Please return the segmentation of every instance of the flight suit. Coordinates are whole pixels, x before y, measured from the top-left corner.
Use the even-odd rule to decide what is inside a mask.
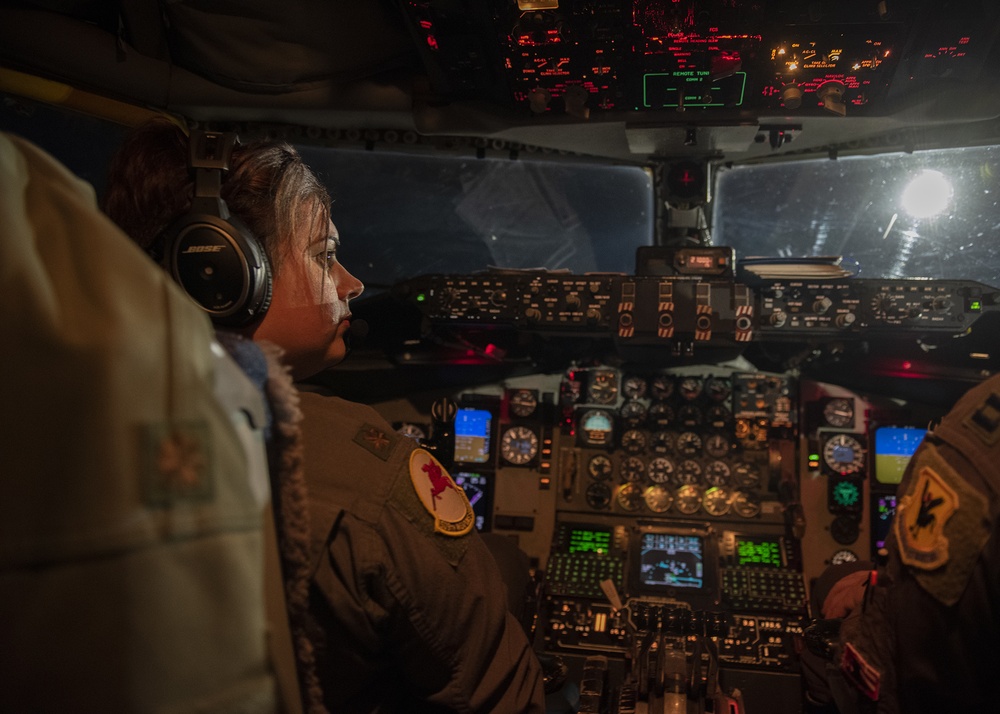
[[[412,440],[396,433],[372,408],[304,390],[301,395],[302,425],[311,535],[311,608],[317,675],[322,685],[326,707],[332,712],[438,711],[515,713],[544,711],[541,668],[520,625],[507,610],[505,589],[495,562],[473,527],[474,518],[466,497],[435,460]]]
[[[927,436],[912,459],[898,490],[897,511],[888,543],[889,556],[885,571],[869,584],[863,602],[841,626],[841,672],[861,693],[861,708],[885,712],[993,711],[996,697],[991,688],[1000,666],[1000,549],[997,536],[1000,478],[1000,375],[970,390]]]

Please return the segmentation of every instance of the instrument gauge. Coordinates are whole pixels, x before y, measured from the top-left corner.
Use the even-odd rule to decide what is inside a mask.
[[[720,487],[711,487],[705,491],[702,501],[702,506],[707,513],[714,516],[722,516],[729,512],[731,504],[731,500],[730,495],[727,489]]]
[[[641,458],[634,456],[629,456],[622,462],[620,472],[622,482],[638,482],[643,480],[646,472],[646,466]]]
[[[856,438],[848,434],[837,434],[828,438],[823,449],[823,458],[826,465],[833,471],[841,475],[857,474],[864,466],[864,449]]]
[[[829,426],[837,428],[847,428],[853,426],[855,414],[854,400],[850,398],[835,398],[828,401],[823,408],[823,417],[825,421]]]
[[[650,461],[647,470],[648,480],[655,484],[664,484],[670,482],[675,470],[673,462],[668,457],[656,457]]]
[[[645,433],[637,429],[630,429],[623,433],[621,439],[621,445],[624,450],[631,454],[638,454],[645,450],[647,443],[647,437]]]
[[[702,437],[694,432],[689,431],[680,434],[677,438],[675,444],[676,451],[683,456],[695,456],[701,453],[703,446]]]
[[[699,426],[704,422],[704,416],[702,410],[698,407],[690,404],[686,404],[679,409],[677,415],[677,420],[685,427],[689,428]]]
[[[597,409],[591,409],[581,413],[578,422],[578,437],[584,446],[612,446],[613,422],[612,414],[605,410]]]
[[[585,497],[587,504],[592,508],[596,510],[603,510],[608,508],[610,504],[612,495],[609,487],[603,483],[591,483],[586,490]]]
[[[622,387],[622,392],[628,399],[640,399],[644,397],[647,391],[647,382],[645,378],[637,375],[629,375],[623,380]]]
[[[400,423],[396,431],[400,434],[408,437],[420,443],[422,443],[427,437],[426,431],[419,425],[411,423]]]
[[[714,428],[721,429],[725,428],[732,423],[732,413],[727,407],[717,404],[710,407],[706,412],[705,420],[707,424]]]
[[[645,504],[650,511],[657,513],[662,513],[668,511],[674,499],[673,494],[661,485],[653,485],[646,489],[643,495]]]
[[[672,452],[674,447],[674,441],[672,432],[662,431],[653,432],[650,442],[650,446],[653,452],[659,454],[666,454]]]
[[[526,426],[516,425],[507,429],[501,437],[500,452],[503,459],[512,465],[521,466],[526,465],[534,459],[538,452],[539,442],[538,437],[534,431]]]
[[[742,491],[737,491],[731,501],[730,506],[732,511],[738,515],[745,518],[752,518],[757,516],[761,511],[761,506],[759,497],[755,494]]]
[[[655,402],[648,408],[648,417],[650,422],[660,427],[666,427],[673,423],[676,418],[674,410],[668,403],[662,402]]]
[[[590,381],[587,392],[589,401],[596,404],[611,404],[616,401],[618,392],[617,376],[615,372],[604,370],[592,372]]]
[[[858,556],[853,551],[846,549],[840,549],[831,556],[830,563],[833,565],[839,565],[847,563],[855,562],[858,560]]]
[[[612,476],[613,472],[613,465],[610,458],[607,455],[599,454],[592,457],[589,462],[587,469],[589,474],[594,480],[601,481],[609,480]]]
[[[646,419],[647,413],[647,408],[642,402],[635,400],[628,400],[619,408],[619,415],[625,423],[631,426],[638,426]]]
[[[657,400],[664,400],[673,395],[675,388],[674,380],[671,376],[665,375],[654,377],[650,385],[650,392],[652,397]]]
[[[619,506],[626,511],[633,512],[641,510],[644,501],[643,492],[635,483],[628,483],[621,486],[618,490],[616,496],[616,500]]]
[[[720,460],[716,460],[711,462],[705,467],[704,476],[706,483],[714,487],[728,486],[730,481],[731,471],[727,464]]]
[[[538,404],[538,399],[535,391],[528,389],[513,389],[508,392],[508,401],[510,413],[514,416],[520,418],[530,417],[536,411]]]
[[[676,472],[676,482],[679,484],[694,484],[699,483],[702,477],[702,466],[696,460],[688,459],[681,462],[678,466]]]
[[[732,473],[734,484],[738,487],[744,489],[757,489],[761,484],[761,473],[757,466],[743,462],[740,462],[733,468]]]
[[[731,393],[731,386],[728,379],[717,377],[710,377],[705,383],[704,391],[709,400],[715,403],[721,403],[728,399]]]
[[[712,433],[704,440],[704,447],[705,451],[708,455],[718,459],[728,456],[732,448],[732,445],[728,437],[720,433]]]
[[[704,386],[703,380],[699,377],[689,376],[681,379],[678,386],[678,391],[681,397],[687,401],[692,401],[698,398],[702,394]]]
[[[679,486],[675,493],[675,506],[676,510],[683,514],[690,515],[695,513],[701,508],[703,495],[701,489],[697,486],[690,484]]]

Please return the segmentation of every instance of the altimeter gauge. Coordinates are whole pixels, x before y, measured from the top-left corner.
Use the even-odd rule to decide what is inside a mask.
[[[517,466],[523,466],[531,462],[538,453],[539,441],[534,431],[526,426],[518,425],[507,428],[501,438],[500,449],[501,457],[510,464]]]

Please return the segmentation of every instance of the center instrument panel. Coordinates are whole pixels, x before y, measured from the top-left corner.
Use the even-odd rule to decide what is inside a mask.
[[[882,548],[894,510],[896,485],[929,423],[948,410],[865,393],[789,373],[760,372],[736,352],[733,359],[698,363],[702,350],[770,341],[959,334],[998,303],[996,290],[973,282],[836,278],[737,279],[723,275],[581,275],[505,272],[460,276],[428,276],[397,285],[393,293],[419,310],[426,329],[468,336],[501,332],[589,338],[585,344],[613,343],[614,357],[583,352],[569,367],[552,372],[513,376],[422,405],[414,397],[380,409],[400,430],[434,450],[469,495],[480,529],[514,539],[528,555],[538,578],[535,648],[562,672],[561,688],[550,696],[550,710],[624,714],[637,711],[800,713],[804,702],[800,658],[810,613],[809,585],[830,563],[873,559]]]

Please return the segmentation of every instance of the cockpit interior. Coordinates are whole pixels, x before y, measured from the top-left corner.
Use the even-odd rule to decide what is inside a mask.
[[[109,158],[130,126],[166,114],[188,126],[290,141],[327,185],[342,243],[340,258],[367,287],[351,308],[370,330],[345,363],[312,379],[340,396],[372,406],[401,433],[430,449],[465,490],[481,531],[508,537],[528,556],[536,589],[530,630],[536,651],[556,666],[548,702],[550,713],[710,712],[808,713],[800,662],[814,582],[829,565],[882,557],[903,470],[922,438],[967,389],[1000,369],[1000,3],[909,0],[384,0],[376,2],[20,2],[0,6],[0,129],[36,142],[102,193]]]

